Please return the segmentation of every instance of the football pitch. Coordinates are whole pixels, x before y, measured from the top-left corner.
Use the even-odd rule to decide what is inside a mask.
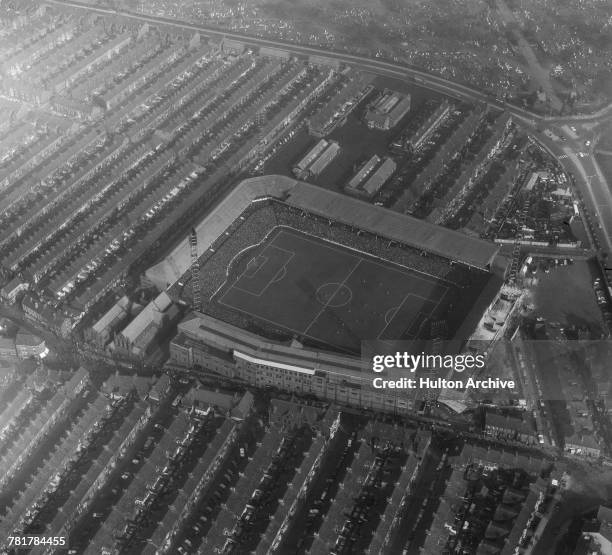
[[[359,353],[362,340],[413,339],[420,338],[426,322],[445,309],[445,300],[454,283],[432,276],[287,228],[277,228],[255,252],[237,274],[230,277],[217,293],[216,302],[257,321],[263,321],[300,339],[310,339],[348,352]]]

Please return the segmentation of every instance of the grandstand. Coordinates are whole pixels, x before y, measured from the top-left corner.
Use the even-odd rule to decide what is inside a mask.
[[[259,198],[282,198],[297,182],[289,177],[276,176],[265,176],[246,180],[242,182],[208,215],[195,227],[199,249],[204,253],[212,244],[240,215],[253,201]],[[191,263],[190,245],[186,239],[161,261],[150,268],[145,273],[145,278],[152,284],[161,290],[174,285],[189,268]]]
[[[488,270],[499,251],[499,247],[492,243],[435,225],[423,221],[416,218],[391,211],[382,207],[374,206],[329,190],[301,183],[292,189],[286,201],[291,206],[339,222],[346,224],[390,240],[432,253],[483,270]]]

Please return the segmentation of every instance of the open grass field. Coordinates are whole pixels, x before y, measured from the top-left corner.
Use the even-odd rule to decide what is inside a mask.
[[[283,330],[299,339],[308,339],[348,352],[359,352],[362,340],[383,339],[416,339],[422,337],[428,321],[449,309],[450,291],[459,287],[449,281],[432,276],[287,228],[276,228],[264,243],[247,255],[247,260],[236,272],[232,271],[227,281],[220,289],[215,298],[218,304]]]

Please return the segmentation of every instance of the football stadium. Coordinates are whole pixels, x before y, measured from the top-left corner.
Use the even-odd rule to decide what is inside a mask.
[[[358,355],[364,340],[419,340],[467,338],[481,315],[499,289],[503,267],[498,267],[496,245],[349,197],[312,185],[281,176],[264,176],[243,181],[196,228],[202,313],[278,343],[295,341],[313,348]],[[160,289],[167,289],[174,299],[188,305],[193,304],[192,255],[189,242],[185,241],[146,273],[146,278]]]

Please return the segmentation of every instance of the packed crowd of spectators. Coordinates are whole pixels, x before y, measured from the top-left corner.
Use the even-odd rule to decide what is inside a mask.
[[[274,208],[278,225],[283,225],[364,253],[369,254],[381,259],[390,261],[435,277],[449,279],[449,275],[457,276],[459,270],[464,274],[477,271],[466,267],[459,266],[449,259],[406,245],[398,243],[351,226],[336,222],[308,213],[304,213],[281,202],[274,202]]]
[[[268,200],[253,203],[243,212],[211,246],[211,247],[200,261],[200,265],[204,270],[206,277],[201,286],[202,300],[210,299],[224,282],[234,266],[234,259],[240,259],[239,254],[246,249],[257,246],[276,225],[275,214]]]

